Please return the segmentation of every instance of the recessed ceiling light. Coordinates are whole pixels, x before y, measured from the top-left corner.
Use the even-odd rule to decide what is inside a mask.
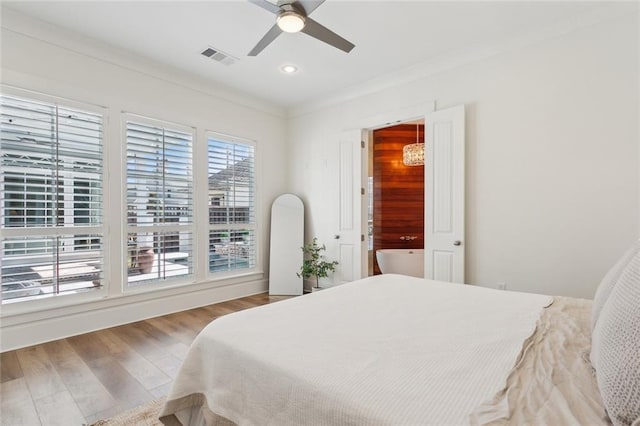
[[[288,64],[281,67],[281,69],[284,73],[289,74],[290,74],[294,73],[298,71],[298,69],[296,66]]]

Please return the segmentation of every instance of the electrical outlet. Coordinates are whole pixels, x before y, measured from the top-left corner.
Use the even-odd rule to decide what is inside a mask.
[[[498,282],[497,285],[497,289],[502,290],[506,290],[506,283],[504,282]]]

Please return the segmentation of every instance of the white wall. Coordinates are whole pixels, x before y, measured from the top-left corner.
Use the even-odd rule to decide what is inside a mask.
[[[328,256],[336,256],[333,236],[338,213],[337,197],[331,195],[336,190],[337,132],[357,126],[368,118],[385,111],[390,114],[435,100],[439,109],[460,104],[466,104],[467,187],[466,282],[493,287],[503,281],[512,290],[591,298],[599,281],[611,264],[639,234],[638,51],[638,18],[633,15],[595,24],[503,54],[330,106],[302,108],[289,122],[290,178],[293,192],[302,196],[307,206],[307,238],[317,237],[328,244]]]
[[[125,53],[11,12],[3,10],[2,33],[2,83],[18,87],[108,108],[105,141],[110,162],[110,176],[116,180],[121,174],[122,164],[118,153],[121,149],[121,112],[125,111],[181,124],[199,129],[197,143],[203,143],[203,130],[209,130],[257,141],[257,173],[260,252],[258,271],[248,276],[209,283],[204,272],[196,280],[198,284],[148,293],[126,294],[121,291],[120,272],[123,260],[116,259],[119,248],[111,246],[112,267],[108,297],[78,305],[40,309],[26,313],[15,312],[15,306],[2,308],[2,350],[23,346],[216,302],[266,290],[266,274],[268,267],[268,250],[270,206],[274,198],[286,190],[286,159],[284,111],[258,99],[198,80],[132,57]],[[109,214],[123,211],[122,201],[114,197],[105,201]],[[109,235],[118,235],[124,223],[121,216],[116,216],[110,225]],[[203,199],[196,202],[207,204],[205,189]]]

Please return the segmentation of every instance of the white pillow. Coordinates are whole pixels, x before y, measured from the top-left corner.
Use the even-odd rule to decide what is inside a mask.
[[[591,359],[596,371],[598,385],[607,413],[615,426],[625,426],[640,422],[640,250],[636,253],[622,270],[616,283],[602,308],[593,333]]]
[[[593,300],[591,321],[592,329],[595,328],[601,310],[624,269],[631,260],[640,250],[640,241],[638,239],[632,247],[627,250],[614,266],[610,269],[602,280],[598,287]]]

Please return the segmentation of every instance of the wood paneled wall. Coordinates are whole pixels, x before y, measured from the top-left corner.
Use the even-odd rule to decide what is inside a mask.
[[[404,124],[373,131],[373,250],[388,248],[424,248],[424,166],[405,166],[402,161],[402,151],[404,146],[416,142],[416,124]],[[424,125],[418,125],[419,141],[424,141]],[[415,240],[409,241],[399,239],[403,236],[417,236]],[[380,273],[374,254],[374,274]]]

